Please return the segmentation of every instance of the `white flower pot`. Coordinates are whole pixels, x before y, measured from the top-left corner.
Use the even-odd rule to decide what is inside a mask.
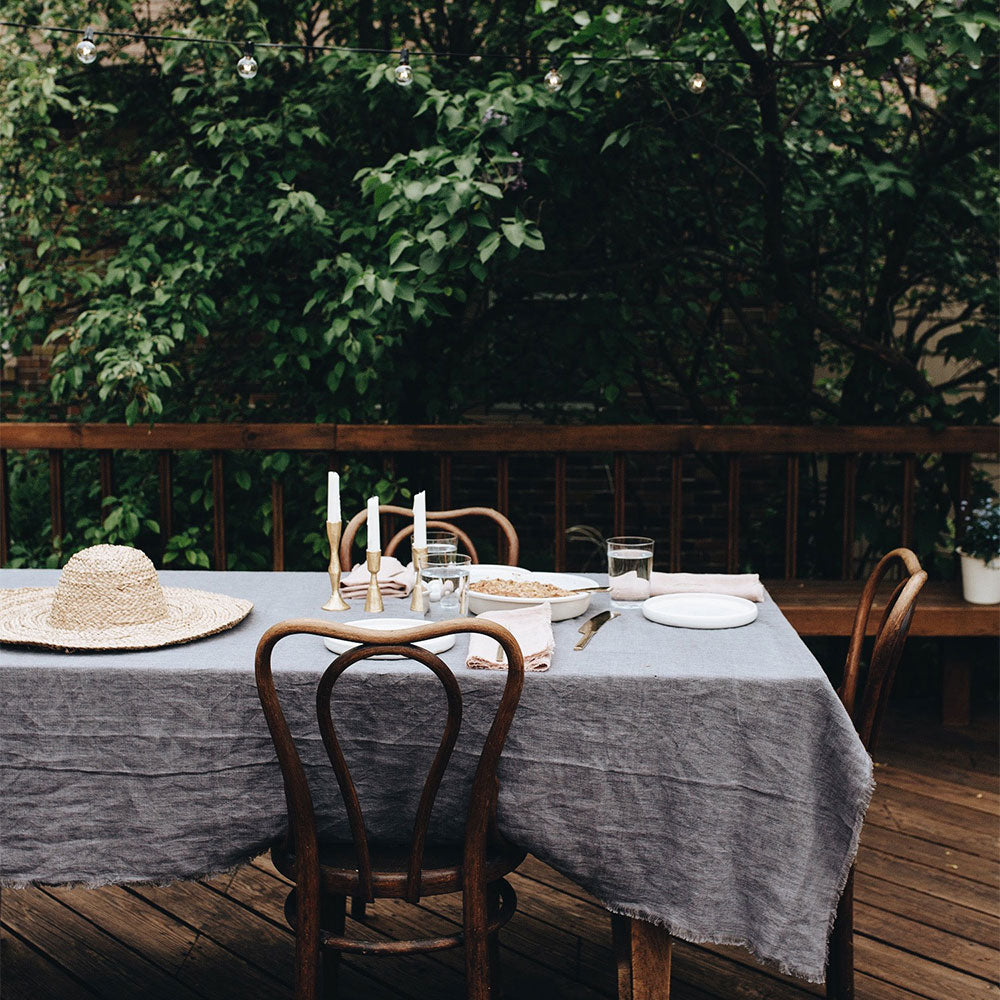
[[[988,563],[985,560],[973,557],[959,551],[961,559],[961,568],[963,595],[965,601],[976,604],[1000,604],[1000,557],[995,558]]]

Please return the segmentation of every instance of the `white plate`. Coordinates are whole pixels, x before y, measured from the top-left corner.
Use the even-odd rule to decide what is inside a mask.
[[[369,618],[344,623],[349,626],[377,631],[392,631],[404,629],[411,629],[424,623],[415,619],[391,618]],[[453,647],[456,641],[456,634],[450,634],[419,641],[415,644],[434,653],[443,652]],[[324,645],[332,652],[340,654],[361,644],[330,637],[323,637]],[[400,659],[404,657],[390,654],[372,657],[374,659]]]
[[[649,598],[642,604],[642,612],[647,619],[664,625],[700,629],[717,629],[738,627],[752,623],[758,617],[758,604],[746,599],[730,595],[701,593],[674,593]]]
[[[469,595],[469,608],[472,614],[549,603],[552,610],[552,621],[559,621],[576,617],[584,613],[589,607],[592,595],[588,592],[552,598],[510,597],[483,594],[475,591],[474,584],[470,582]],[[566,589],[601,586],[595,580],[571,574],[538,572],[528,574],[526,578],[541,583],[547,583]]]

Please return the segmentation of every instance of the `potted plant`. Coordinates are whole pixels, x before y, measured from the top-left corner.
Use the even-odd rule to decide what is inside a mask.
[[[960,514],[963,531],[959,549],[964,599],[970,603],[983,604],[1000,604],[1000,504],[993,498],[988,498],[973,506],[964,500],[960,505]]]

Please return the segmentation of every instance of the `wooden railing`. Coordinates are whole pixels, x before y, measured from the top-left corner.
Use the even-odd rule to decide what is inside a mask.
[[[811,455],[841,455],[844,459],[841,576],[851,576],[855,528],[858,455],[901,456],[899,543],[910,544],[913,540],[917,458],[928,455],[952,455],[957,463],[957,497],[968,496],[973,457],[1000,455],[999,431],[992,427],[824,427],[648,425],[584,426],[487,425],[165,424],[152,427],[105,424],[0,423],[0,565],[6,563],[10,547],[7,450],[42,449],[48,452],[52,536],[62,537],[65,525],[62,461],[66,450],[92,450],[98,452],[101,499],[113,494],[115,450],[157,451],[161,529],[167,538],[173,529],[172,452],[191,450],[210,454],[213,501],[213,563],[218,569],[226,566],[224,467],[226,452],[290,451],[328,453],[330,468],[337,468],[344,455],[427,453],[438,457],[440,507],[452,507],[452,455],[493,455],[496,471],[496,508],[508,514],[510,505],[510,457],[515,454],[551,455],[554,468],[553,529],[555,567],[566,567],[567,459],[569,455],[610,454],[612,475],[611,525],[615,535],[626,532],[627,456],[638,452],[671,456],[669,566],[679,570],[683,527],[683,471],[689,455],[720,456],[727,468],[727,568],[733,572],[738,567],[742,455],[773,455],[785,457],[785,577],[796,578],[801,459]],[[273,567],[284,569],[284,498],[282,482],[271,482]]]

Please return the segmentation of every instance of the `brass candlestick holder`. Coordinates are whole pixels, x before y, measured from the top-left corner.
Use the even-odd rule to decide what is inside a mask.
[[[330,548],[330,556],[328,569],[331,585],[331,596],[321,608],[326,611],[338,611],[349,610],[349,605],[342,596],[340,591],[341,567],[339,553],[339,549],[342,527],[342,521],[334,522],[326,521],[326,530]]]
[[[380,567],[381,557],[381,551],[367,551],[367,567],[371,575],[366,596],[364,611],[368,613],[380,613],[384,611],[383,599],[379,587],[377,576]]]
[[[425,615],[429,610],[429,595],[427,586],[422,582],[422,570],[425,564],[428,550],[426,547],[412,547],[412,557],[416,578],[411,597],[410,610]]]

